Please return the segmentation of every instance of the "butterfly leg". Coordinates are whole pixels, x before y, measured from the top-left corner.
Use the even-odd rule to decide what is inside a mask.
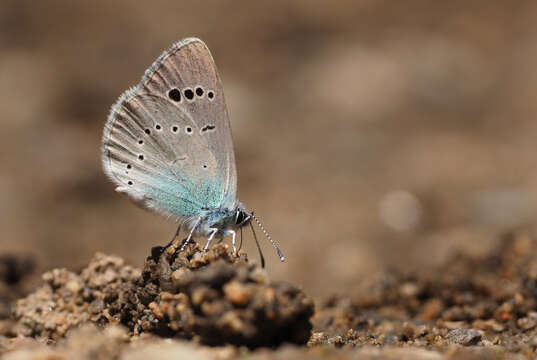
[[[179,235],[180,232],[183,224],[184,223],[180,222],[174,236],[170,242],[163,248],[165,250],[171,246]]]
[[[185,248],[190,242],[192,238],[193,234],[195,230],[199,224],[201,220],[201,217],[198,217],[187,238],[183,244],[180,249],[180,251],[183,251]]]
[[[183,224],[184,223],[180,222],[178,227],[174,236],[170,242],[167,245],[163,246],[158,246],[152,247],[151,252],[151,257],[156,260],[157,262],[160,257],[164,251],[173,246],[174,246],[174,251],[176,250],[177,246],[178,245],[174,245],[174,243],[180,232]]]
[[[207,251],[209,248],[212,241],[214,237],[218,231],[218,228],[212,228],[212,233],[210,235],[204,248],[204,251]]]
[[[232,244],[234,253],[238,252],[237,251],[236,244],[236,232],[233,230],[231,230],[229,229],[224,231],[224,236],[232,234]]]
[[[174,236],[171,242],[173,242],[178,236],[181,230],[181,228],[183,224],[182,222],[180,223],[179,223],[178,227]]]

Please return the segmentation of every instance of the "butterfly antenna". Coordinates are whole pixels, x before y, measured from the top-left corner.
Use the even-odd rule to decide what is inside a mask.
[[[266,237],[270,242],[275,249],[279,257],[282,262],[285,261],[285,258],[283,254],[277,245],[265,229],[261,223],[256,216],[252,213],[251,215],[256,222],[257,224],[263,232]]]
[[[265,261],[263,253],[259,243],[253,226],[251,222],[249,222],[250,227],[252,231],[255,241],[258,251],[261,261],[261,265],[263,269],[265,266]]]

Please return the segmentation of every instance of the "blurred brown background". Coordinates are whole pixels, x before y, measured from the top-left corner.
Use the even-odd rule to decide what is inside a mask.
[[[429,269],[463,246],[478,253],[507,229],[534,222],[537,208],[537,32],[537,3],[533,1],[336,1],[144,1],[42,1],[0,0],[0,209],[1,253],[32,253],[42,268],[65,266],[77,269],[98,251],[120,255],[140,266],[152,246],[166,244],[175,231],[175,224],[138,208],[112,190],[100,167],[100,138],[109,107],[124,90],[138,82],[145,69],[172,43],[190,35],[202,38],[212,50],[222,76],[232,121],[239,174],[239,198],[251,209],[255,210],[289,259],[281,265],[267,242],[263,243],[270,273],[275,277],[296,282],[315,295],[347,291],[353,283],[387,266],[403,269]],[[252,259],[258,259],[251,240],[246,247]]]

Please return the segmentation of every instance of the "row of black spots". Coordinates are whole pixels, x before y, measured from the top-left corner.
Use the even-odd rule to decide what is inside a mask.
[[[126,183],[130,186],[132,186],[134,181],[130,180]],[[132,165],[128,164],[126,165],[127,169],[131,169],[132,167]],[[202,169],[207,169],[208,167],[209,166],[205,164],[201,166],[204,168]],[[139,155],[139,157],[142,161],[143,159],[143,155]],[[125,171],[126,174],[128,174],[128,171]],[[179,159],[182,160],[186,159],[186,157],[183,159]]]
[[[175,125],[170,128],[171,132],[176,133],[180,132],[179,131],[179,127]],[[193,131],[192,127],[188,126],[186,128],[185,126],[185,131],[187,134],[191,134]],[[160,124],[156,124],[155,127],[155,129],[159,131],[162,130],[162,126]],[[147,127],[144,131],[146,135],[151,135],[151,130],[148,128]],[[144,140],[142,139],[140,139],[137,141],[139,145],[143,145],[144,144]],[[212,128],[208,130],[211,130],[215,127],[212,127]]]
[[[124,172],[128,175],[129,174],[129,170],[132,169],[132,165],[131,164],[127,164],[126,167],[127,170]],[[130,180],[126,183],[131,186],[133,185],[133,181]]]
[[[125,174],[129,175],[127,174],[129,174],[129,170],[132,169],[132,165],[131,164],[127,164],[126,167],[127,170],[125,170]]]
[[[193,90],[189,88],[185,88],[182,93],[178,88],[172,88],[168,93],[168,97],[172,100],[176,102],[182,102],[183,95],[188,101],[192,101],[195,96],[201,98],[204,96],[205,92],[202,87],[198,86]],[[213,90],[207,91],[207,96],[209,100],[213,100],[215,95]]]
[[[132,165],[127,163],[126,168],[129,169],[125,171],[125,172],[128,176],[129,172],[128,170],[132,169]],[[143,154],[139,154],[138,157],[139,160],[143,161],[144,159],[144,158]],[[127,184],[130,186],[134,185],[132,180],[128,180]]]
[[[159,124],[155,124],[154,128],[158,131],[161,131],[162,130],[162,126]],[[150,128],[145,128],[144,131],[146,135],[151,135],[151,133],[152,133]],[[142,144],[141,142],[140,144]]]
[[[170,128],[172,133],[178,133],[179,129],[180,128],[176,125],[175,125]],[[185,127],[185,132],[189,134],[192,133],[193,130],[192,129],[190,126],[186,126],[188,127]],[[157,126],[159,126],[158,124]],[[159,128],[160,130],[160,127]]]

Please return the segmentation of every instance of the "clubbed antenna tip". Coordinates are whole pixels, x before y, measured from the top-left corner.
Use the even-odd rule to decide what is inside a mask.
[[[265,229],[261,223],[256,216],[252,213],[251,215],[266,237],[270,242],[275,249],[279,257],[282,262],[285,261],[285,258],[283,254],[276,243],[274,241]]]

